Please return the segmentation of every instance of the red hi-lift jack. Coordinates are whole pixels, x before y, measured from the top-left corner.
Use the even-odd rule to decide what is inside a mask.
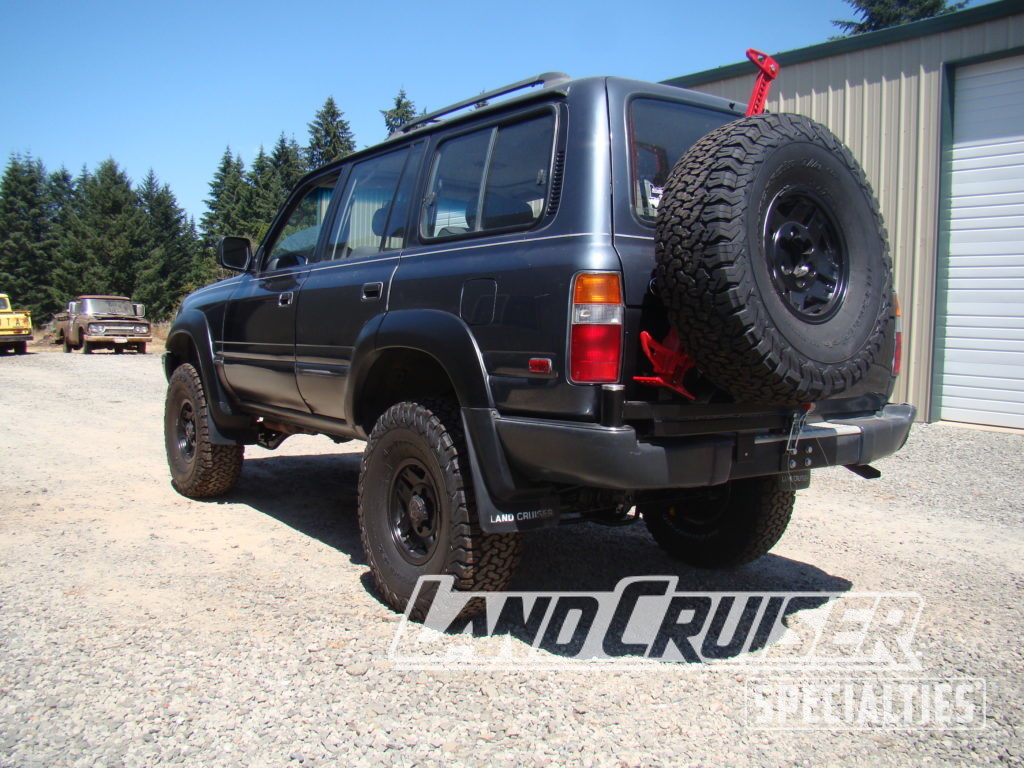
[[[697,364],[682,349],[682,344],[677,331],[673,328],[661,343],[657,342],[648,332],[644,331],[640,334],[641,347],[654,368],[654,376],[635,376],[634,380],[642,384],[667,388],[676,392],[691,400],[695,399],[694,395],[687,390],[683,382],[686,375]],[[759,71],[751,95],[745,116],[757,115],[763,113],[772,83],[779,73],[779,64],[769,55],[751,48],[746,51],[746,55],[757,67]]]

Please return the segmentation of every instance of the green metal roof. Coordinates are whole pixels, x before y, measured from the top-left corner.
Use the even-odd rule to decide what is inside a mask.
[[[847,53],[981,23],[1024,12],[1024,0],[1000,0],[994,2],[943,15],[884,29],[829,41],[811,46],[780,53],[773,56],[780,65],[785,66]],[[757,70],[749,60],[662,81],[665,84],[687,88],[749,74]]]

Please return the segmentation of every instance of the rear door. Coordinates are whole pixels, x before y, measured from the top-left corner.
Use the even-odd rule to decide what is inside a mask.
[[[296,366],[298,389],[310,410],[319,416],[348,421],[344,403],[353,348],[368,322],[387,310],[391,279],[405,241],[410,196],[422,152],[422,145],[406,146],[359,161],[352,166],[341,191],[331,227],[318,261],[309,272],[298,301],[296,335]]]
[[[260,253],[256,273],[244,276],[226,309],[224,335],[221,348],[225,377],[241,399],[272,406],[302,411],[309,411],[298,391],[295,375],[295,320],[300,290],[318,256],[323,229],[339,172],[335,171],[312,180],[294,195],[284,216],[280,216]]]

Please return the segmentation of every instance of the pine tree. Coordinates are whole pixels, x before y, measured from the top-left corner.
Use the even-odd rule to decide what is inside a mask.
[[[193,224],[176,200],[168,185],[160,183],[151,169],[138,192],[140,203],[146,218],[146,241],[147,254],[139,265],[139,277],[134,297],[147,305],[149,316],[157,320],[167,319],[173,314],[179,302],[193,287],[192,282],[196,269],[198,250]]]
[[[136,285],[139,266],[146,254],[146,223],[145,216],[130,180],[113,159],[109,158],[101,163],[94,174],[86,174],[79,183],[81,197],[79,209],[71,214],[59,250],[57,267],[54,271],[54,287],[59,294],[67,296],[83,293],[112,293],[132,296]]]
[[[859,21],[845,21],[835,20],[831,22],[838,27],[847,35],[854,35],[878,30],[902,24],[953,12],[961,9],[967,4],[967,0],[951,3],[946,0],[843,0],[854,8]]]
[[[42,161],[31,156],[14,154],[10,157],[0,185],[0,290],[11,295],[13,303],[32,311],[36,322],[56,310],[49,289],[56,245],[48,205],[47,179]]]
[[[240,226],[243,222],[243,210],[245,194],[244,164],[240,156],[236,158],[228,146],[210,183],[210,197],[206,199],[207,210],[202,219],[203,242],[211,260],[217,244],[223,236],[242,234]]]
[[[355,149],[355,140],[347,120],[343,119],[343,113],[339,111],[332,96],[328,96],[321,109],[317,112],[313,121],[308,124],[309,132],[309,143],[305,150],[306,167],[311,170],[352,153]]]
[[[259,243],[269,227],[285,195],[282,181],[271,159],[261,146],[245,178],[246,185],[243,209],[244,223],[238,234],[249,237],[254,243]]]
[[[400,89],[394,100],[394,104],[392,108],[388,110],[381,110],[384,120],[388,135],[392,134],[404,124],[416,116],[415,106],[413,102],[409,100],[404,89]]]
[[[296,184],[306,173],[306,167],[302,155],[302,150],[293,138],[287,138],[282,131],[269,157],[282,192],[278,204],[283,202],[288,193],[294,188]]]

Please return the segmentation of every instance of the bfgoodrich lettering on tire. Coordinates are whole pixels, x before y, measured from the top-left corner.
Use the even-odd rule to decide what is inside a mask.
[[[362,543],[374,580],[384,600],[395,609],[404,612],[420,575],[455,575],[457,590],[490,591],[505,589],[519,561],[520,541],[518,534],[486,534],[480,529],[465,461],[469,461],[457,406],[448,400],[425,400],[421,403],[401,402],[388,409],[376,423],[363,456],[359,480],[359,520]],[[425,606],[416,605],[411,614],[414,619],[422,619]]]
[[[703,374],[739,400],[786,405],[805,403],[841,394],[864,377],[892,331],[891,272],[886,235],[875,199],[862,169],[845,146],[826,127],[798,114],[748,116],[713,131],[692,147],[671,172],[659,206],[656,243],[658,286],[669,315]]]
[[[223,495],[235,486],[241,471],[244,454],[244,446],[213,444],[209,439],[207,404],[204,388],[198,372],[192,364],[184,364],[176,368],[170,379],[165,404],[164,428],[166,453],[174,487],[184,496],[197,499]]]

